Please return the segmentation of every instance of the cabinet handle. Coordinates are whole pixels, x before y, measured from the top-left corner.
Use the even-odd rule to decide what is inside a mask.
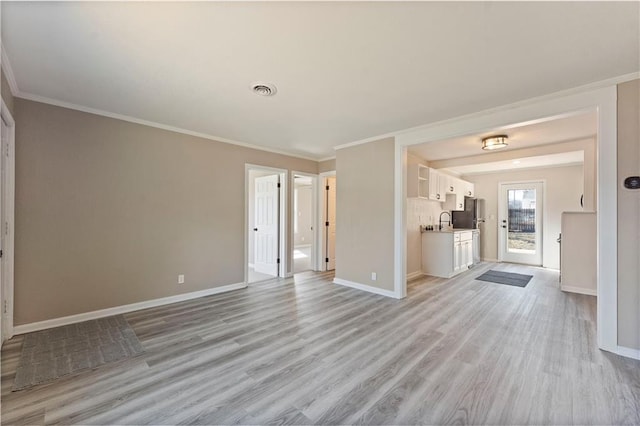
[[[439,199],[440,199],[440,194],[436,194],[436,198]]]

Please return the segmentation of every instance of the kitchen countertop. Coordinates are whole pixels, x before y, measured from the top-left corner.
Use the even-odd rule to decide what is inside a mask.
[[[436,230],[432,230],[424,231],[426,230],[421,230],[422,233],[449,233],[464,232],[468,231],[475,232],[479,232],[479,229],[475,229],[455,228],[456,229],[446,228],[448,229]]]

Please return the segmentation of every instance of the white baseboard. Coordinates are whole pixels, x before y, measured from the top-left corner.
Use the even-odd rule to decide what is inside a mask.
[[[406,278],[408,282],[409,281],[419,277],[423,276],[424,274],[421,270],[410,273],[408,273]]]
[[[130,312],[190,300],[202,297],[240,289],[248,287],[246,283],[238,283],[172,296],[109,308],[78,314],[43,321],[20,325],[14,327],[14,334],[18,335],[61,326]]]
[[[396,295],[394,291],[382,289],[375,287],[342,279],[338,278],[334,278],[333,283],[336,284],[356,289],[388,297],[395,298],[401,298]]]
[[[615,353],[621,356],[630,358],[638,360],[640,360],[640,349],[635,349],[621,346],[617,346]]]
[[[597,291],[594,289],[588,289],[579,287],[567,286],[561,285],[560,288],[562,291],[575,293],[593,296],[597,296]]]
[[[499,263],[501,262],[497,259],[489,258],[482,258],[481,261],[488,262]]]

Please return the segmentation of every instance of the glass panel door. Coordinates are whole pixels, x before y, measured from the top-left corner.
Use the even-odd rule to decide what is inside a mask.
[[[525,183],[517,183],[501,184],[499,197],[500,209],[500,226],[499,231],[500,237],[500,260],[508,262],[521,263],[536,265],[542,265],[542,196],[543,186],[542,182],[529,182]]]

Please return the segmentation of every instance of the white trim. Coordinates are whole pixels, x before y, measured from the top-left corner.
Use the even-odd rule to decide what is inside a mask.
[[[244,177],[245,181],[244,208],[244,283],[248,285],[248,271],[249,265],[248,250],[249,239],[248,235],[249,229],[249,217],[248,213],[249,199],[249,170],[258,170],[272,172],[280,176],[280,193],[279,200],[280,214],[279,235],[280,245],[279,256],[281,260],[278,270],[278,277],[287,278],[294,274],[288,268],[293,263],[288,261],[292,254],[289,250],[287,227],[289,220],[288,213],[289,189],[288,181],[289,171],[284,169],[248,163],[245,163],[245,170]]]
[[[498,259],[490,258],[482,258],[481,261],[486,262],[497,263],[501,263]]]
[[[395,292],[393,291],[382,289],[364,284],[354,282],[338,278],[334,278],[333,283],[339,285],[352,288],[363,291],[380,295],[393,298],[397,298]]]
[[[20,92],[8,57],[5,50],[4,46],[0,41],[0,65],[3,71],[9,85],[11,92],[13,96],[17,96]]]
[[[15,327],[15,334],[23,334],[46,329],[82,322],[145,309],[157,307],[190,300],[221,293],[242,289],[248,286],[243,282],[187,293],[119,306],[73,315],[32,323],[20,325]]]
[[[401,133],[406,130],[400,130],[391,132],[359,140],[339,145],[334,146],[334,150],[338,150],[368,143],[396,136],[397,134]]]
[[[248,263],[248,267],[250,268],[254,268],[256,266],[252,263]]]
[[[410,273],[407,274],[407,281],[410,281],[417,278],[422,276],[425,275],[421,270]]]
[[[14,309],[15,299],[14,295],[15,239],[15,132],[15,121],[4,101],[5,100],[1,100],[0,116],[6,123],[8,127],[8,146],[6,193],[1,207],[5,209],[7,226],[7,232],[4,250],[4,264],[2,285],[5,286],[6,293],[5,296],[7,313],[5,314],[6,324],[3,323],[4,330],[3,337],[7,339],[11,338],[14,334]]]
[[[553,100],[563,97],[592,91],[613,86],[640,78],[640,72],[633,72],[580,86],[516,102],[487,109],[474,113],[426,124],[382,134],[334,146],[334,150],[338,150],[371,142],[386,138],[409,134],[437,127],[443,126],[449,123],[456,123],[463,119],[470,119],[476,117],[481,117],[489,114],[529,105],[538,102]],[[493,128],[488,128],[481,131],[497,130]],[[540,120],[534,120],[527,124],[533,124]],[[511,126],[508,125],[502,129],[513,127],[513,122]],[[463,133],[454,136],[462,136],[467,135]],[[439,139],[448,139],[448,137],[442,137]],[[524,123],[517,123],[518,127]],[[478,132],[474,130],[470,134]]]
[[[597,291],[593,289],[587,289],[579,287],[561,285],[560,289],[565,292],[569,292],[574,293],[588,295],[593,296],[597,296]]]
[[[569,116],[596,109],[598,113],[597,162],[597,200],[598,270],[597,339],[599,348],[611,352],[617,351],[617,233],[609,231],[617,228],[617,88],[614,84],[638,75],[630,74],[619,78],[597,83],[584,87],[545,96],[433,124],[398,134],[395,139],[395,221],[394,274],[395,286],[406,285],[405,259],[406,243],[406,226],[404,222],[406,211],[404,192],[406,168],[401,158],[408,146],[504,128],[509,128],[522,123],[542,121]]]
[[[503,213],[502,209],[507,206],[503,186],[510,185],[518,185],[537,184],[541,185],[542,199],[540,204],[542,204],[541,215],[536,216],[536,222],[540,219],[540,223],[536,224],[539,247],[539,253],[535,255],[540,257],[540,263],[530,263],[518,261],[511,259],[506,262],[525,264],[531,266],[535,266],[544,267],[544,254],[543,250],[544,244],[544,230],[546,227],[548,214],[547,210],[546,195],[546,179],[535,179],[532,180],[499,181],[497,190],[498,196],[498,222]],[[505,236],[502,231],[498,223],[498,262],[505,262],[504,257],[507,253]],[[536,211],[539,210],[537,205]]]
[[[315,161],[322,162],[331,160],[335,160],[336,158],[335,154],[334,156],[329,157],[321,158]]]
[[[407,292],[407,288],[406,284],[407,280],[407,258],[406,254],[407,240],[406,222],[407,198],[407,175],[408,153],[407,147],[399,144],[396,138],[394,150],[394,290],[396,297],[400,299],[406,297]]]
[[[178,133],[192,136],[223,143],[230,144],[260,151],[274,153],[291,157],[317,162],[316,158],[293,153],[285,150],[275,149],[234,140],[204,133],[189,130],[152,121],[121,114],[75,104],[25,92],[18,92],[15,97],[65,108],[124,121]]]
[[[616,350],[614,352],[618,355],[638,360],[640,360],[640,349],[635,349],[622,346],[617,346]]]
[[[318,174],[319,181],[318,200],[317,206],[318,212],[316,226],[319,232],[319,237],[317,241],[317,254],[316,259],[318,271],[327,271],[327,265],[324,259],[326,251],[325,247],[326,243],[326,232],[324,232],[326,219],[326,199],[325,195],[326,177],[336,176],[336,170],[324,172]]]
[[[317,271],[319,270],[317,262],[318,258],[316,254],[317,246],[317,241],[320,234],[319,229],[316,225],[318,221],[318,204],[319,178],[318,174],[296,171],[292,170],[290,174],[291,184],[291,199],[289,217],[291,218],[289,227],[292,243],[292,249],[290,252],[291,259],[290,260],[292,276],[295,272],[294,267],[293,252],[296,247],[311,247],[310,256],[310,266],[313,271]],[[294,201],[293,192],[295,189],[295,175],[302,176],[311,177],[312,180],[311,191],[311,223],[313,227],[312,236],[313,240],[311,244],[295,245],[294,221],[294,211],[295,207],[293,201]]]

